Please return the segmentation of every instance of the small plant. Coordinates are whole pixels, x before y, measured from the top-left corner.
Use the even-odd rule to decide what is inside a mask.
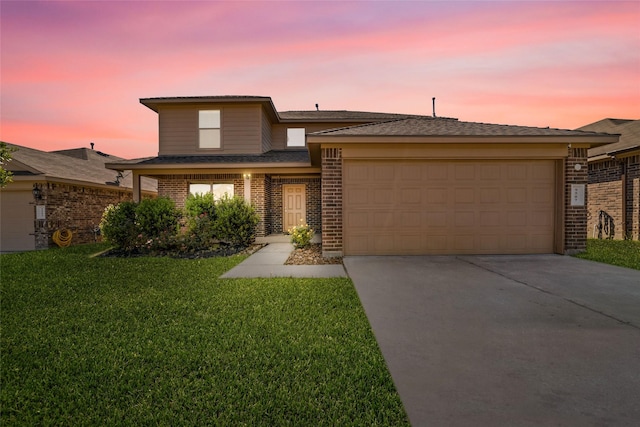
[[[310,245],[310,243],[315,233],[315,232],[302,218],[299,225],[291,227],[288,231],[291,236],[291,243],[297,248],[304,248]]]

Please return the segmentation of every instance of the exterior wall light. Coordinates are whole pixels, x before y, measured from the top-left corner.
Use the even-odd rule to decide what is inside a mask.
[[[40,184],[34,183],[33,186],[32,193],[35,200],[42,200],[42,188]]]
[[[249,173],[245,173],[244,175],[243,173],[243,178],[245,179],[249,179],[251,178],[251,174]]]

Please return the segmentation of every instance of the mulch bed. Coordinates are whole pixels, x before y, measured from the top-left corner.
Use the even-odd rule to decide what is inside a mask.
[[[216,257],[222,257],[234,255],[250,255],[265,246],[264,244],[253,244],[249,246],[240,246],[236,245],[220,244],[217,248],[197,251],[180,251],[176,250],[156,251],[127,251],[120,249],[111,249],[97,255],[101,257],[141,257],[145,256],[158,257],[166,257],[184,259],[196,259]]]
[[[229,256],[238,254],[245,255],[251,255],[266,245],[262,244],[254,244],[247,247],[221,244],[218,248],[214,249],[195,251],[131,251],[127,251],[119,249],[110,249],[96,256],[103,257],[119,257],[124,258],[149,256],[154,257],[167,257],[183,259],[196,259]],[[322,255],[321,244],[311,244],[307,248],[295,249],[285,263],[285,265],[319,265],[342,264],[342,257],[324,258]]]
[[[337,264],[342,264],[342,257],[324,258],[322,255],[321,244],[311,244],[309,247],[301,249],[295,249],[285,263],[285,265],[314,265]]]

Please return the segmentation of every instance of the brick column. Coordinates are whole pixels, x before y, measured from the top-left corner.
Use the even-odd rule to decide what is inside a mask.
[[[322,198],[322,251],[324,257],[329,257],[342,256],[343,252],[343,240],[342,233],[343,229],[342,216],[342,150],[338,148],[322,148],[321,160],[322,174],[321,190]]]
[[[564,250],[565,254],[573,254],[582,252],[586,249],[587,227],[587,201],[588,197],[587,188],[588,178],[587,155],[587,148],[568,148],[568,155],[565,165],[565,244]],[[585,189],[585,201],[584,206],[572,206],[571,201],[571,196],[572,184],[584,185]],[[576,164],[580,164],[580,170],[576,170]]]
[[[256,229],[256,236],[261,237],[268,235],[271,231],[268,220],[267,210],[268,208],[267,199],[270,192],[270,179],[263,174],[254,174],[251,178],[251,203],[254,207],[260,218],[259,222]]]
[[[167,197],[171,199],[176,203],[176,207],[181,209],[185,207],[185,203],[188,193],[188,183],[185,177],[166,177],[158,176],[158,197]]]

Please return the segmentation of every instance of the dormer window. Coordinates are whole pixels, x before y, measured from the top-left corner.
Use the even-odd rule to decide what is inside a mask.
[[[287,128],[287,147],[305,147],[305,128]]]
[[[220,126],[220,110],[199,110],[199,147],[207,149],[221,149]]]

